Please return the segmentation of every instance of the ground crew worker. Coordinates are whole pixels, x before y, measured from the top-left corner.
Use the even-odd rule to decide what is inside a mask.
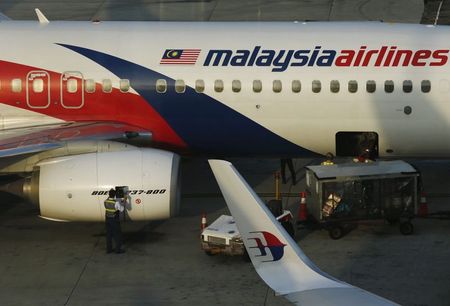
[[[106,239],[106,251],[108,254],[114,251],[119,254],[126,252],[122,249],[122,235],[120,223],[120,213],[124,211],[124,206],[121,200],[116,199],[116,191],[112,188],[109,192],[109,197],[104,201],[105,213]],[[115,249],[113,249],[113,239],[115,244]]]
[[[332,153],[328,152],[326,155],[326,160],[321,163],[321,165],[334,165],[333,158],[334,160],[334,157]]]
[[[285,158],[280,160],[281,162],[281,172],[282,180],[283,184],[286,184],[286,175],[285,171],[286,165],[287,165],[290,171],[293,185],[296,185],[296,173],[294,169],[293,162],[291,158]]]

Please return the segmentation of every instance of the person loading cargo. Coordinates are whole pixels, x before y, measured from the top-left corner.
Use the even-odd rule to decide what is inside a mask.
[[[120,254],[125,252],[122,248],[122,235],[120,221],[120,213],[124,211],[125,201],[120,199],[116,199],[116,191],[112,188],[109,192],[109,197],[104,201],[105,213],[106,240],[106,251],[108,254],[114,252]],[[115,244],[115,249],[113,249],[112,245],[113,239]]]

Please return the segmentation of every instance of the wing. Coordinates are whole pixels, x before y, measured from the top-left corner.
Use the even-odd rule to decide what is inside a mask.
[[[261,200],[235,169],[231,163],[218,160],[210,160],[209,162],[227,204],[233,216],[251,260],[259,276],[278,294],[284,295],[287,299],[296,304],[304,306],[311,305],[332,306],[340,306],[363,305],[367,306],[396,305],[395,303],[331,277],[314,265],[274,217]]]
[[[138,137],[142,135],[148,136],[150,133],[140,128],[125,124],[113,122],[63,122],[65,123],[48,124],[28,127],[5,129],[0,131],[0,157],[8,157],[39,152],[60,147],[61,147],[63,142],[74,140],[87,139],[85,140],[122,139],[124,140]]]
[[[0,12],[0,21],[12,20],[9,18],[9,17]]]

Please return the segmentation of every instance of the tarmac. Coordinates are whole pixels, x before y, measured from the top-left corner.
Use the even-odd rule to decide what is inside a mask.
[[[36,209],[18,199],[2,195],[0,203],[0,305],[290,305],[283,297],[275,296],[259,277],[251,265],[239,257],[207,256],[200,248],[200,214],[206,211],[209,223],[228,211],[205,158],[183,159],[182,168],[182,196],[180,216],[165,221],[145,223],[127,223],[123,226],[127,253],[119,255],[105,253],[104,225],[100,223],[57,223],[38,218]],[[415,219],[415,233],[410,236],[402,236],[396,227],[380,222],[363,223],[340,240],[331,240],[326,231],[297,231],[296,239],[303,250],[320,268],[335,277],[404,305],[413,306],[450,306],[450,220]],[[16,19],[35,19],[33,8],[39,6],[51,20],[251,20],[380,20],[392,22],[421,22],[424,7],[423,2],[414,0],[282,1],[143,1],[91,1],[81,4],[70,1],[19,1],[3,0],[0,4],[0,11]],[[450,160],[429,161],[425,160],[411,160],[421,170],[431,212],[450,209]],[[274,196],[273,173],[279,170],[279,161],[271,159],[230,159],[255,190],[266,200]],[[282,186],[283,205],[296,215],[299,202],[298,193],[305,189],[304,166],[320,160],[295,159],[295,167],[300,181],[294,187],[291,181]]]

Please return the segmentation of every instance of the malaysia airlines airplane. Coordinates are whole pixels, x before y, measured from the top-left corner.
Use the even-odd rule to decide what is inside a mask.
[[[444,157],[450,154],[449,130],[450,102],[448,27],[380,23],[260,22],[50,22],[38,11],[39,21],[12,21],[0,16],[0,125],[1,174],[19,174],[26,179],[23,184],[10,183],[3,188],[12,191],[18,188],[39,207],[41,216],[49,219],[94,221],[104,219],[102,203],[110,187],[120,185],[130,185],[132,200],[126,214],[131,220],[148,220],[168,218],[178,211],[179,154],[202,154],[212,156],[249,156],[304,157],[330,152],[339,156],[357,155],[367,148],[374,156],[389,157]]]

